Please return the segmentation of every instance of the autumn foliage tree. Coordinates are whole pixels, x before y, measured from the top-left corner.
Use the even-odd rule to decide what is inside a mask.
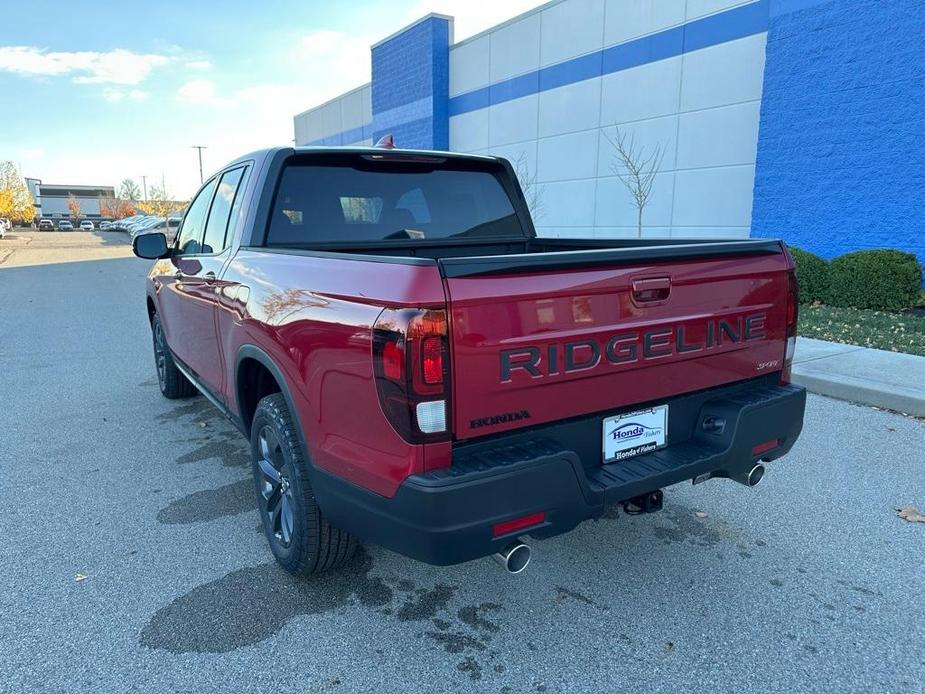
[[[137,213],[135,205],[130,200],[118,200],[115,209],[114,218],[121,219],[135,215]]]
[[[172,200],[166,188],[153,185],[149,192],[147,201],[139,202],[135,202],[135,207],[146,214],[161,217],[168,218],[170,214],[178,212],[184,209],[187,203],[183,201]]]
[[[35,216],[34,200],[29,190],[12,161],[1,161],[0,166],[0,217],[7,218],[20,222],[31,223]]]
[[[68,194],[67,205],[71,217],[76,220],[80,217],[82,209],[79,200],[72,194]]]
[[[101,217],[109,219],[122,219],[136,214],[135,206],[131,200],[108,197],[101,197],[99,205]]]

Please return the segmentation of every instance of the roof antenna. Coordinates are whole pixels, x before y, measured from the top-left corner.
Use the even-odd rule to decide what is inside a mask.
[[[394,149],[395,147],[393,135],[389,133],[381,137],[376,143],[374,147],[378,147],[388,149]]]

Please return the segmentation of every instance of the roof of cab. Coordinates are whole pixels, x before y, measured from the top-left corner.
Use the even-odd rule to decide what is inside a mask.
[[[396,148],[390,149],[372,146],[296,146],[294,147],[272,147],[254,151],[238,157],[225,165],[222,169],[248,161],[261,161],[267,158],[271,158],[279,153],[288,151],[293,154],[327,153],[390,154],[399,154],[487,160],[498,160],[494,156],[434,150],[423,150]]]

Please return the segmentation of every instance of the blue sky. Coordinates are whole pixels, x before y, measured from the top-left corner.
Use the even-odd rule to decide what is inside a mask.
[[[389,0],[374,2],[325,2],[314,0],[197,2],[193,0],[117,4],[76,0],[67,3],[33,0],[27,3],[6,3],[3,11],[5,28],[0,34],[0,160],[10,159],[20,164],[23,175],[54,183],[115,185],[124,178],[147,176],[149,184],[164,176],[169,192],[178,197],[189,197],[199,184],[198,163],[192,145],[207,145],[202,157],[207,174],[233,157],[255,148],[291,142],[293,115],[369,80],[369,45],[433,10],[454,16],[457,41],[540,4],[537,0]]]

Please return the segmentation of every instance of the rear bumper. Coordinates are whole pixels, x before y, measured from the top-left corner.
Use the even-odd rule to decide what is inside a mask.
[[[430,564],[449,565],[485,556],[501,550],[517,533],[493,538],[493,528],[497,523],[543,511],[546,523],[521,533],[540,539],[567,532],[584,520],[601,515],[608,506],[679,482],[731,476],[761,461],[773,460],[788,452],[802,429],[806,391],[794,385],[778,385],[765,378],[684,396],[669,401],[669,445],[661,450],[606,465],[601,465],[600,421],[612,412],[496,437],[455,448],[452,467],[407,478],[392,498],[381,497],[316,468],[313,480],[316,496],[328,520],[363,539]],[[778,446],[754,456],[753,447],[777,438]],[[703,427],[706,420],[712,420],[712,427]]]

